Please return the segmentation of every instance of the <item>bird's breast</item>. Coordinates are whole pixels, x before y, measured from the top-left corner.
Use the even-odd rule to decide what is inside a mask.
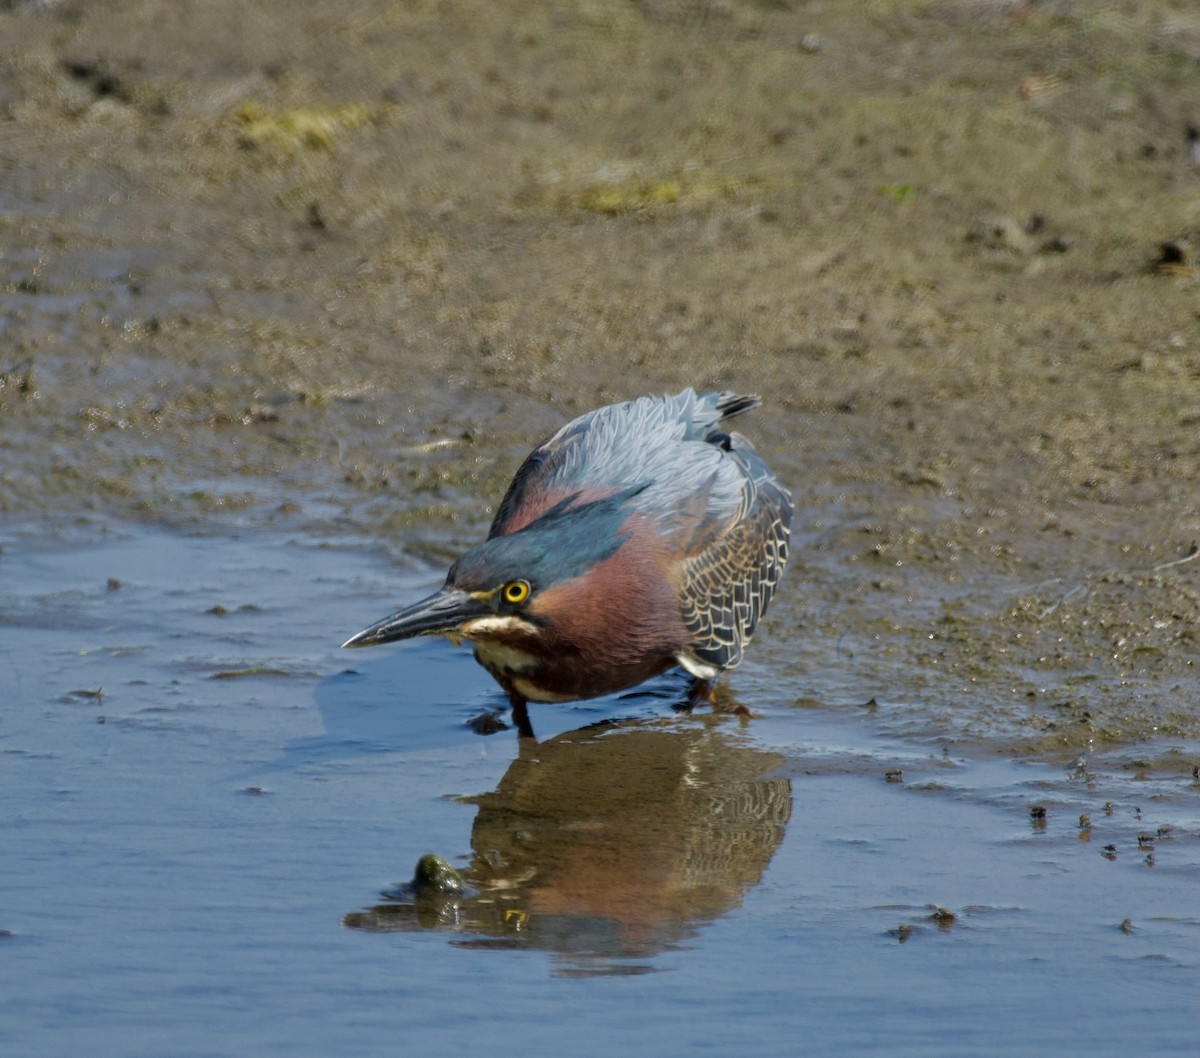
[[[579,691],[561,692],[542,685],[539,671],[545,667],[542,659],[511,645],[490,641],[479,641],[474,644],[476,660],[505,688],[514,691],[526,700],[545,702],[563,702],[573,700],[581,696]]]
[[[495,641],[480,640],[473,643],[475,655],[481,665],[494,675],[502,675],[510,678],[517,674],[530,671],[538,666],[539,660],[536,656],[512,645]]]
[[[539,684],[534,680],[517,675],[509,677],[509,681],[518,694],[530,701],[557,703],[572,701],[580,698],[581,694],[577,692],[567,693],[560,693],[549,689]]]

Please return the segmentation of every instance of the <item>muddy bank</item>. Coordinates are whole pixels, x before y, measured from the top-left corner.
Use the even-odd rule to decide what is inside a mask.
[[[508,6],[364,3],[348,14],[281,4],[63,3],[0,9],[0,510],[13,519],[121,516],[185,526],[314,525],[375,539],[395,554],[440,561],[479,533],[520,455],[565,416],[607,400],[693,384],[763,392],[767,406],[745,428],[792,485],[800,505],[795,566],[750,670],[780,700],[857,708],[874,697],[884,723],[1061,759],[1106,749],[1120,765],[1190,774],[1200,721],[1195,660],[1200,619],[1200,561],[1185,561],[1200,533],[1200,297],[1194,252],[1200,180],[1184,133],[1200,114],[1200,20],[1189,5],[1168,3],[585,4]]]

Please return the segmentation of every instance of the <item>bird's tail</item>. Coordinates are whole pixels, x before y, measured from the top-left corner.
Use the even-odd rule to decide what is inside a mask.
[[[756,395],[741,395],[726,391],[716,395],[716,408],[722,420],[734,417],[754,409],[761,405],[761,398]]]

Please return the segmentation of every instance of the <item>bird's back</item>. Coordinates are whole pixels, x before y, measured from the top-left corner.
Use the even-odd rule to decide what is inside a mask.
[[[719,473],[722,461],[720,445],[729,439],[719,428],[723,419],[758,406],[758,399],[724,393],[698,396],[689,388],[674,396],[647,397],[599,408],[569,422],[535,448],[517,472],[494,518],[488,537],[505,535],[525,526],[564,498],[579,493],[587,499],[646,482],[648,492],[636,506],[645,512],[656,507],[671,513],[678,498],[692,493],[694,488],[714,472]],[[728,473],[721,476],[723,498],[732,500],[739,490],[737,477]]]
[[[679,591],[679,613],[691,639],[678,661],[697,676],[709,677],[737,664],[773,593],[786,562],[792,505],[790,495],[743,437],[723,431],[723,421],[759,406],[758,398],[725,393],[697,394],[688,388],[675,396],[648,397],[596,409],[568,423],[536,448],[522,464],[497,511],[488,538],[515,533],[566,500],[576,507],[624,490],[636,489],[623,503],[666,541]]]

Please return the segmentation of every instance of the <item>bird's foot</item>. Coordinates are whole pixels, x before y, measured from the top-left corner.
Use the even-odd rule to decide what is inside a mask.
[[[690,715],[697,706],[708,706],[714,714],[731,715],[748,718],[753,716],[752,712],[728,691],[712,680],[695,679],[689,687],[687,695],[684,701],[675,706],[676,711]]]

